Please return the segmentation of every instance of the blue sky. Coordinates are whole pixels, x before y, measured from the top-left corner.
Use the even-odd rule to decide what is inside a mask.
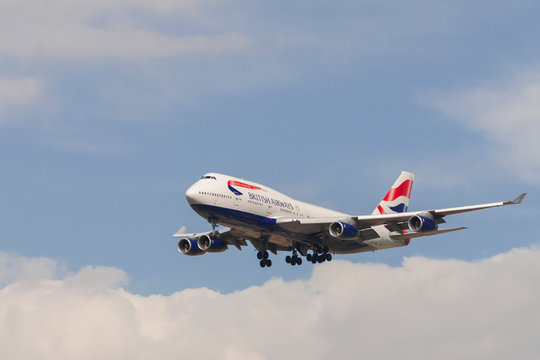
[[[358,348],[369,359],[509,359],[537,359],[540,288],[540,255],[537,232],[540,174],[540,58],[539,2],[533,1],[331,1],[147,0],[46,1],[8,0],[0,3],[0,347],[4,359],[152,359],[156,358],[223,359],[358,359]],[[210,230],[209,224],[190,209],[183,194],[204,172],[220,172],[262,183],[301,200],[353,214],[370,213],[402,169],[416,173],[409,209],[416,210],[507,200],[528,191],[523,204],[450,217],[447,226],[469,226],[468,230],[412,241],[408,247],[340,257],[329,263],[289,267],[280,253],[272,267],[260,270],[253,247],[196,257],[179,255],[172,234],[184,224],[190,232]],[[298,338],[310,340],[309,346],[299,346]]]
[[[540,55],[537,20],[539,5],[532,1],[449,2],[303,1],[272,2],[216,1],[108,1],[68,5],[56,0],[44,5],[30,0],[0,5],[0,177],[0,249],[6,253],[54,259],[73,272],[87,265],[106,265],[124,270],[130,279],[125,288],[139,294],[170,294],[183,289],[205,287],[226,293],[265,283],[271,278],[308,279],[314,267],[289,268],[279,256],[272,269],[259,270],[253,248],[191,258],[179,255],[171,235],[183,224],[191,231],[206,231],[209,225],[188,208],[183,192],[205,172],[216,171],[260,182],[297,198],[355,214],[369,213],[402,169],[417,173],[410,209],[442,207],[505,200],[527,191],[529,195],[521,206],[450,218],[450,226],[471,226],[468,231],[413,241],[408,248],[342,257],[349,261],[400,265],[405,257],[417,255],[441,259],[475,260],[538,243],[533,226],[538,213],[536,192],[540,178],[540,107]]]

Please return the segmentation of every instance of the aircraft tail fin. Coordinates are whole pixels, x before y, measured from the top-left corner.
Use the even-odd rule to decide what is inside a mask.
[[[404,171],[402,171],[400,175],[382,200],[373,211],[372,214],[392,214],[406,212],[408,208],[412,187],[414,180],[414,174]]]

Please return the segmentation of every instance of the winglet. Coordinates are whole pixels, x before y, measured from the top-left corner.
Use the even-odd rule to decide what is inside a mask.
[[[527,194],[528,193],[523,193],[520,195],[515,199],[514,200],[505,202],[505,205],[516,204],[520,204],[524,198]]]
[[[186,226],[182,226],[173,236],[174,237],[182,237],[186,232]]]

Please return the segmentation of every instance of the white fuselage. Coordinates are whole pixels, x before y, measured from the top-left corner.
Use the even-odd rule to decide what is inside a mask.
[[[260,184],[225,175],[214,173],[207,173],[186,191],[186,198],[192,208],[201,216],[210,221],[238,230],[247,238],[259,239],[265,238],[283,250],[291,248],[295,242],[310,243],[309,235],[317,231],[317,227],[310,228],[309,226],[295,227],[293,223],[286,226],[278,226],[279,219],[302,219],[336,217],[349,218],[348,214],[328,209],[293,199],[279,192]],[[362,242],[330,239],[327,242],[332,252],[339,253],[354,253],[407,245],[409,241],[399,241],[391,240],[389,236],[390,231],[383,226],[372,227],[380,237]]]

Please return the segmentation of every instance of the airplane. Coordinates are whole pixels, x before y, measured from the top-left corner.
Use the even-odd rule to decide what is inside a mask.
[[[264,185],[218,173],[208,173],[186,190],[185,196],[192,209],[211,224],[212,231],[197,233],[187,233],[184,225],[172,236],[180,239],[177,246],[179,252],[191,256],[223,252],[233,245],[240,250],[250,242],[256,249],[260,267],[272,267],[269,251],[276,256],[278,251],[291,252],[284,260],[292,266],[302,264],[302,256],[314,264],[332,260],[332,254],[351,254],[407,246],[413,238],[435,235],[467,229],[463,227],[439,229],[439,225],[445,223],[444,217],[451,215],[507,205],[520,204],[527,193],[523,193],[514,200],[476,205],[408,212],[408,207],[415,174],[403,170],[390,189],[370,215],[355,216],[296,200]],[[218,224],[227,228],[218,230]]]

